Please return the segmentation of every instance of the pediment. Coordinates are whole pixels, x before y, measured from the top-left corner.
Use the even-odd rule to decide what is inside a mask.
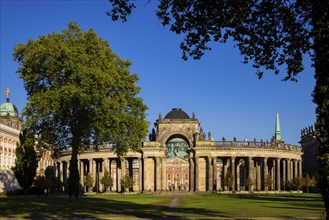
[[[167,158],[166,160],[166,164],[188,164],[188,159],[186,158],[175,157],[173,158]]]

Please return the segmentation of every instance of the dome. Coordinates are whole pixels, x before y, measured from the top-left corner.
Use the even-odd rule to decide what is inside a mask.
[[[164,119],[190,119],[190,118],[186,112],[185,114],[184,110],[183,112],[181,108],[173,108],[171,112],[170,110],[169,114],[168,112]]]
[[[0,116],[4,117],[5,116],[9,115],[10,117],[14,117],[18,116],[18,112],[17,107],[8,101],[6,102],[2,104],[1,103],[0,110]]]

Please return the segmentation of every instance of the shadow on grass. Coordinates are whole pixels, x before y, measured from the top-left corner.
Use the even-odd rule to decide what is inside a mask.
[[[5,198],[0,198],[0,218],[34,218],[43,219],[76,218],[78,219],[83,218],[102,219],[107,218],[133,218],[156,219],[187,219],[188,216],[195,216],[212,217],[226,217],[223,213],[211,211],[206,209],[198,208],[189,208],[169,207],[168,204],[140,204],[129,201],[117,201],[108,197],[104,198],[94,197],[84,197],[74,201],[67,198],[48,198],[44,197],[38,198],[17,198],[7,197]]]
[[[279,209],[296,209],[312,211],[320,211],[324,208],[324,204],[321,197],[319,195],[305,194],[290,194],[266,195],[268,194],[259,195],[253,194],[255,195],[247,195],[239,196],[237,197],[241,199],[250,200],[247,202],[259,202],[263,203],[263,207],[267,207]],[[273,201],[277,204],[281,204],[282,205],[274,206],[272,205]]]

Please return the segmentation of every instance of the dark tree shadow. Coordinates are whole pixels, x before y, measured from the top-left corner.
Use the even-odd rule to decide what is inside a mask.
[[[206,218],[217,217],[229,217],[222,213],[200,208],[191,208],[169,207],[168,204],[139,204],[132,202],[111,200],[111,198],[94,198],[96,197],[80,198],[75,201],[70,200],[65,197],[60,198],[58,197],[53,199],[44,197],[38,198],[6,197],[4,198],[0,198],[0,218],[19,218],[56,219],[60,218],[63,219],[72,218],[79,219],[83,218],[102,219],[106,219],[118,217],[123,218],[163,219],[189,219],[184,216],[201,216]]]

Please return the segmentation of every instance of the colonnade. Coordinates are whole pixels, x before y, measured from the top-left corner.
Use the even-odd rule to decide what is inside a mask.
[[[191,179],[191,190],[198,191],[208,191],[213,190],[220,191],[225,190],[239,191],[243,190],[260,191],[267,190],[280,191],[285,190],[286,184],[293,181],[293,179],[302,176],[302,161],[297,159],[262,157],[197,157],[190,160],[191,171],[195,171]],[[225,178],[228,174],[230,172],[231,189],[228,189],[225,183]],[[200,173],[205,170],[207,174]],[[200,168],[200,166],[205,168],[207,169]]]
[[[110,190],[116,192],[120,192],[122,189],[120,180],[126,175],[133,177],[135,184],[134,182],[133,191],[141,191],[141,185],[142,173],[141,169],[139,169],[141,162],[140,158],[129,158],[121,159],[117,158],[98,158],[78,159],[78,166],[80,179],[80,183],[83,187],[84,183],[84,177],[89,174],[93,180],[93,191],[100,192],[106,191],[100,182],[105,172],[108,172],[111,177],[113,181],[113,185]],[[63,161],[58,161],[55,166],[56,171],[55,174],[64,184],[64,189],[66,186],[66,184],[69,177],[69,168],[70,160],[65,160]]]
[[[235,191],[247,190],[256,191],[270,190],[277,191],[285,190],[286,183],[290,182],[295,178],[302,175],[302,161],[299,159],[266,157],[258,157],[206,156],[195,156],[187,158],[187,162],[189,167],[188,179],[188,191],[218,191],[229,190],[225,182],[225,177],[230,173],[232,185],[230,190]],[[166,170],[166,157],[162,156],[148,157],[141,157],[113,158],[93,158],[79,159],[78,165],[80,176],[80,182],[83,186],[83,179],[87,174],[91,175],[94,181],[94,191],[103,192],[104,189],[100,181],[103,176],[105,171],[109,172],[113,180],[113,186],[110,191],[122,191],[120,180],[126,175],[132,177],[135,183],[132,190],[137,191],[163,191],[168,190]],[[69,176],[69,160],[58,161],[56,167],[56,176],[65,184]]]

